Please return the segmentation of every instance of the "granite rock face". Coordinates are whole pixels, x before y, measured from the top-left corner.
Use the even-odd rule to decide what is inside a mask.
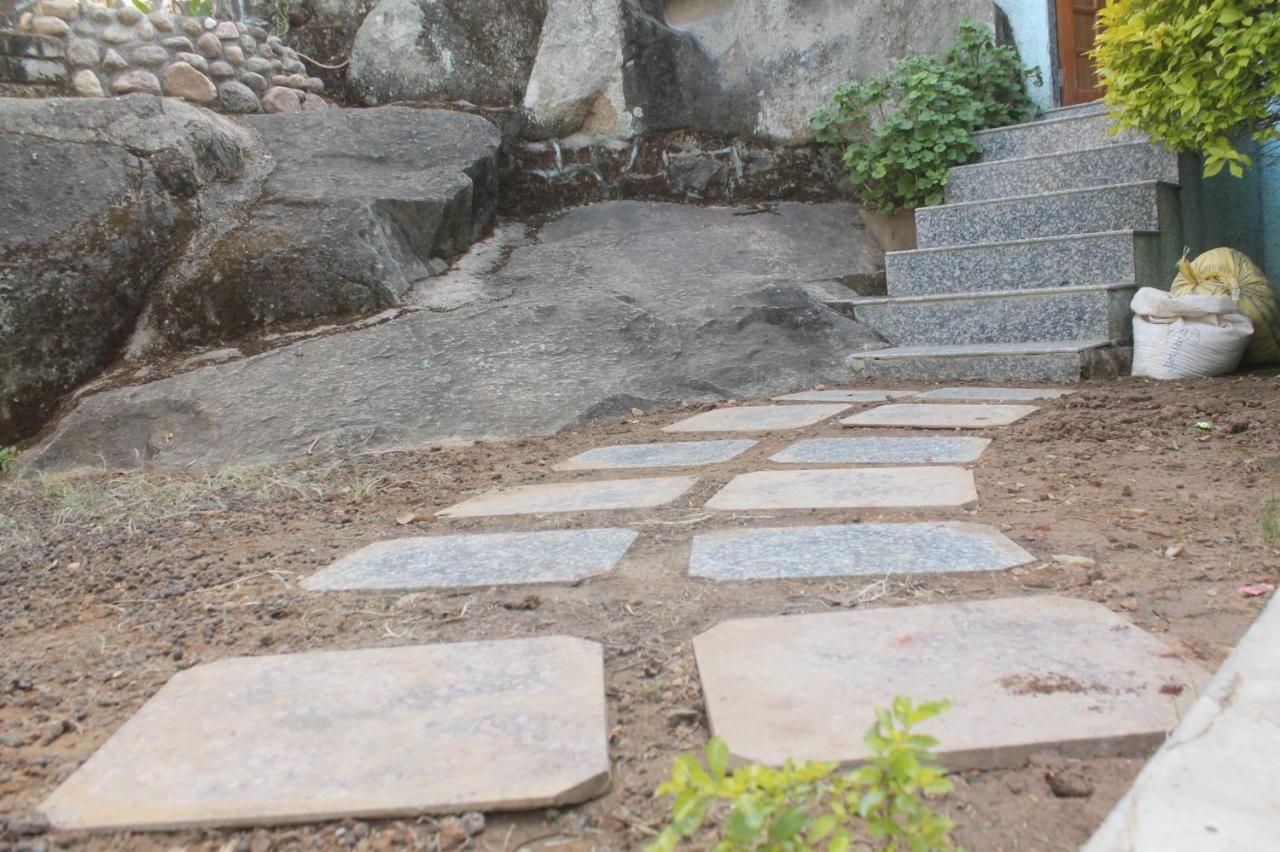
[[[381,0],[364,20],[351,47],[351,81],[356,91],[370,105],[399,100],[462,100],[481,105],[508,105],[518,103],[523,95],[535,57],[546,10],[546,0]]]
[[[177,101],[137,96],[114,100],[62,99],[0,101],[0,159],[24,167],[0,170],[0,392],[0,443],[8,443],[35,431],[59,397],[114,358],[154,290],[169,258],[201,222],[212,190],[236,181],[257,148],[251,133],[214,114]]]
[[[778,205],[777,215],[734,216],[732,210],[634,202],[616,202],[573,210],[541,228],[536,241],[516,247],[504,264],[462,285],[450,273],[419,285],[457,290],[458,298],[439,308],[414,312],[373,327],[317,338],[258,356],[153,382],[84,397],[44,448],[27,454],[37,466],[64,467],[86,464],[135,465],[139,455],[160,466],[277,460],[312,453],[547,434],[589,420],[678,405],[682,400],[763,396],[836,381],[847,375],[843,360],[851,352],[885,345],[866,327],[817,303],[803,284],[873,268],[882,256],[857,222],[854,205]],[[347,261],[339,251],[315,257],[327,247],[320,241],[289,250],[297,265]],[[256,275],[263,293],[273,279],[266,264]]]

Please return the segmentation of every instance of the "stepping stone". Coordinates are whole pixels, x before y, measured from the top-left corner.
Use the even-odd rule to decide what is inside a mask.
[[[771,457],[771,461],[782,463],[831,464],[957,464],[975,461],[990,442],[989,439],[968,437],[848,437],[844,438],[820,438],[804,440],[795,443]]]
[[[622,445],[591,449],[555,466],[553,470],[561,471],[693,466],[712,464],[727,461],[754,447],[757,442],[752,440],[714,440],[702,441]]]
[[[1022,766],[1032,753],[1051,748],[1076,757],[1146,753],[1160,743],[1209,676],[1205,671],[1181,658],[1177,651],[1096,602],[1045,596],[728,621],[695,638],[694,647],[712,732],[724,738],[737,758],[777,765],[786,759],[852,762],[869,756],[861,737],[879,708],[888,707],[896,695],[919,701],[948,698],[955,704],[949,712],[925,724],[920,731],[940,738],[940,759],[953,770]]]
[[[936,573],[1002,570],[1033,561],[1033,556],[989,526],[966,523],[872,523],[864,524],[726,530],[694,536],[689,575],[717,580],[736,580]]]
[[[1036,406],[1018,405],[978,404],[905,403],[884,405],[864,411],[840,421],[844,426],[869,426],[915,428],[979,428],[1008,425],[1038,410]]]
[[[657,477],[651,478],[562,483],[524,486],[477,495],[437,514],[442,517],[464,517],[644,508],[651,508],[671,502],[689,490],[697,480],[693,477]]]
[[[602,793],[610,783],[602,650],[596,642],[560,637],[230,658],[179,672],[40,807],[55,828],[82,830],[165,830],[197,827],[262,825],[343,819],[406,817],[426,813],[528,809],[577,803]]]
[[[346,590],[382,590],[561,582],[570,583],[608,571],[619,561],[638,535],[636,531],[613,528],[406,538],[372,543],[302,581],[302,588],[315,591]]]
[[[664,432],[702,432],[757,431],[800,428],[812,425],[847,410],[850,406],[843,404],[795,404],[730,407],[707,411],[665,427]]]
[[[706,503],[706,508],[725,511],[748,510],[827,508],[903,508],[961,506],[976,502],[978,498],[971,471],[956,467],[910,467],[768,471],[754,472],[736,476]]]
[[[999,387],[951,387],[932,390],[917,394],[917,398],[928,399],[1008,402],[1029,401],[1060,398],[1073,392],[1072,391],[1059,389]]]
[[[917,391],[889,390],[849,390],[829,389],[817,391],[807,391],[774,397],[774,401],[801,402],[855,403],[874,402],[883,402],[893,398],[917,396]]]

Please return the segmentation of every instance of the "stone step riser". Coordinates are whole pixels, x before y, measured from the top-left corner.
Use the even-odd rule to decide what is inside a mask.
[[[1103,113],[1091,114],[1086,113],[978,132],[973,136],[983,150],[982,162],[1067,152],[1113,144],[1141,141],[1143,137],[1131,130],[1112,134],[1110,117]]]
[[[950,172],[946,195],[947,203],[978,201],[1152,180],[1162,181],[1175,184],[1179,182],[1178,155],[1156,145],[1142,144],[1116,145],[1025,159],[1003,160],[954,168]]]
[[[1177,188],[1159,183],[1142,183],[1070,192],[920,209],[916,211],[917,243],[920,248],[927,248],[1054,237],[1125,230],[1160,231],[1162,225],[1173,226],[1180,221]]]
[[[1173,274],[1161,264],[1159,239],[1156,235],[1123,232],[1060,239],[955,247],[929,251],[892,252],[885,256],[889,296],[902,297],[1014,289],[1029,289],[1109,283],[1159,287]]]
[[[1051,119],[1088,115],[1105,114],[1109,109],[1103,101],[1096,101],[1088,103],[1070,106],[1051,108],[1046,112],[1045,119]]]
[[[1035,342],[1041,340],[1103,339],[1126,340],[1130,337],[1131,314],[1128,306],[1134,290],[1125,289],[1037,293],[949,298],[942,300],[890,302],[880,305],[857,305],[854,314],[896,346]]]
[[[871,358],[851,360],[850,365],[857,378],[875,381],[900,382],[981,380],[1006,382],[1072,382],[1090,378],[1114,378],[1128,373],[1132,353],[1128,346],[1063,353],[1022,353],[1014,354],[876,359]]]

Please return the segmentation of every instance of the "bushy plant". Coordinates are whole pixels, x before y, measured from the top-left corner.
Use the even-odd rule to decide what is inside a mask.
[[[715,851],[760,850],[767,852],[820,849],[845,852],[856,842],[888,850],[908,849],[918,852],[953,848],[948,838],[953,821],[927,807],[922,797],[949,792],[952,788],[930,750],[938,744],[935,738],[913,732],[914,726],[947,710],[948,700],[915,704],[908,698],[898,696],[889,709],[877,709],[875,722],[863,737],[873,756],[853,771],[838,773],[836,763],[787,761],[780,769],[751,763],[729,771],[729,748],[721,738],[712,738],[706,749],[706,766],[690,754],[676,757],[671,778],[657,789],[659,795],[674,797],[671,820],[647,852],[673,852],[685,838],[709,834]]]
[[[17,448],[13,446],[4,446],[0,445],[0,472],[7,472],[11,470],[16,461],[18,453]]]
[[[838,147],[863,206],[880,213],[942,202],[949,168],[971,162],[981,151],[971,134],[978,130],[1031,120],[1038,111],[1026,92],[1027,81],[1041,84],[1039,69],[1023,67],[1014,48],[996,45],[990,28],[965,20],[958,26],[956,41],[943,58],[922,54],[899,60],[889,73],[839,85],[830,104],[818,110],[812,118],[816,141]]]
[[[1100,30],[1093,54],[1117,126],[1136,129],[1176,150],[1203,153],[1205,175],[1215,175],[1225,167],[1238,177],[1253,161],[1236,147],[1231,138],[1243,132],[1261,144],[1280,137],[1280,6],[1273,0],[1113,0],[1099,12]]]

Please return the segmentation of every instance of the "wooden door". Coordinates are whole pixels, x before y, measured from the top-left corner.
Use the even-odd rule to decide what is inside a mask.
[[[1056,0],[1056,12],[1058,35],[1059,59],[1062,69],[1062,105],[1066,106],[1092,101],[1101,97],[1103,93],[1098,81],[1094,65],[1088,54],[1094,45],[1097,12],[1106,0]]]

